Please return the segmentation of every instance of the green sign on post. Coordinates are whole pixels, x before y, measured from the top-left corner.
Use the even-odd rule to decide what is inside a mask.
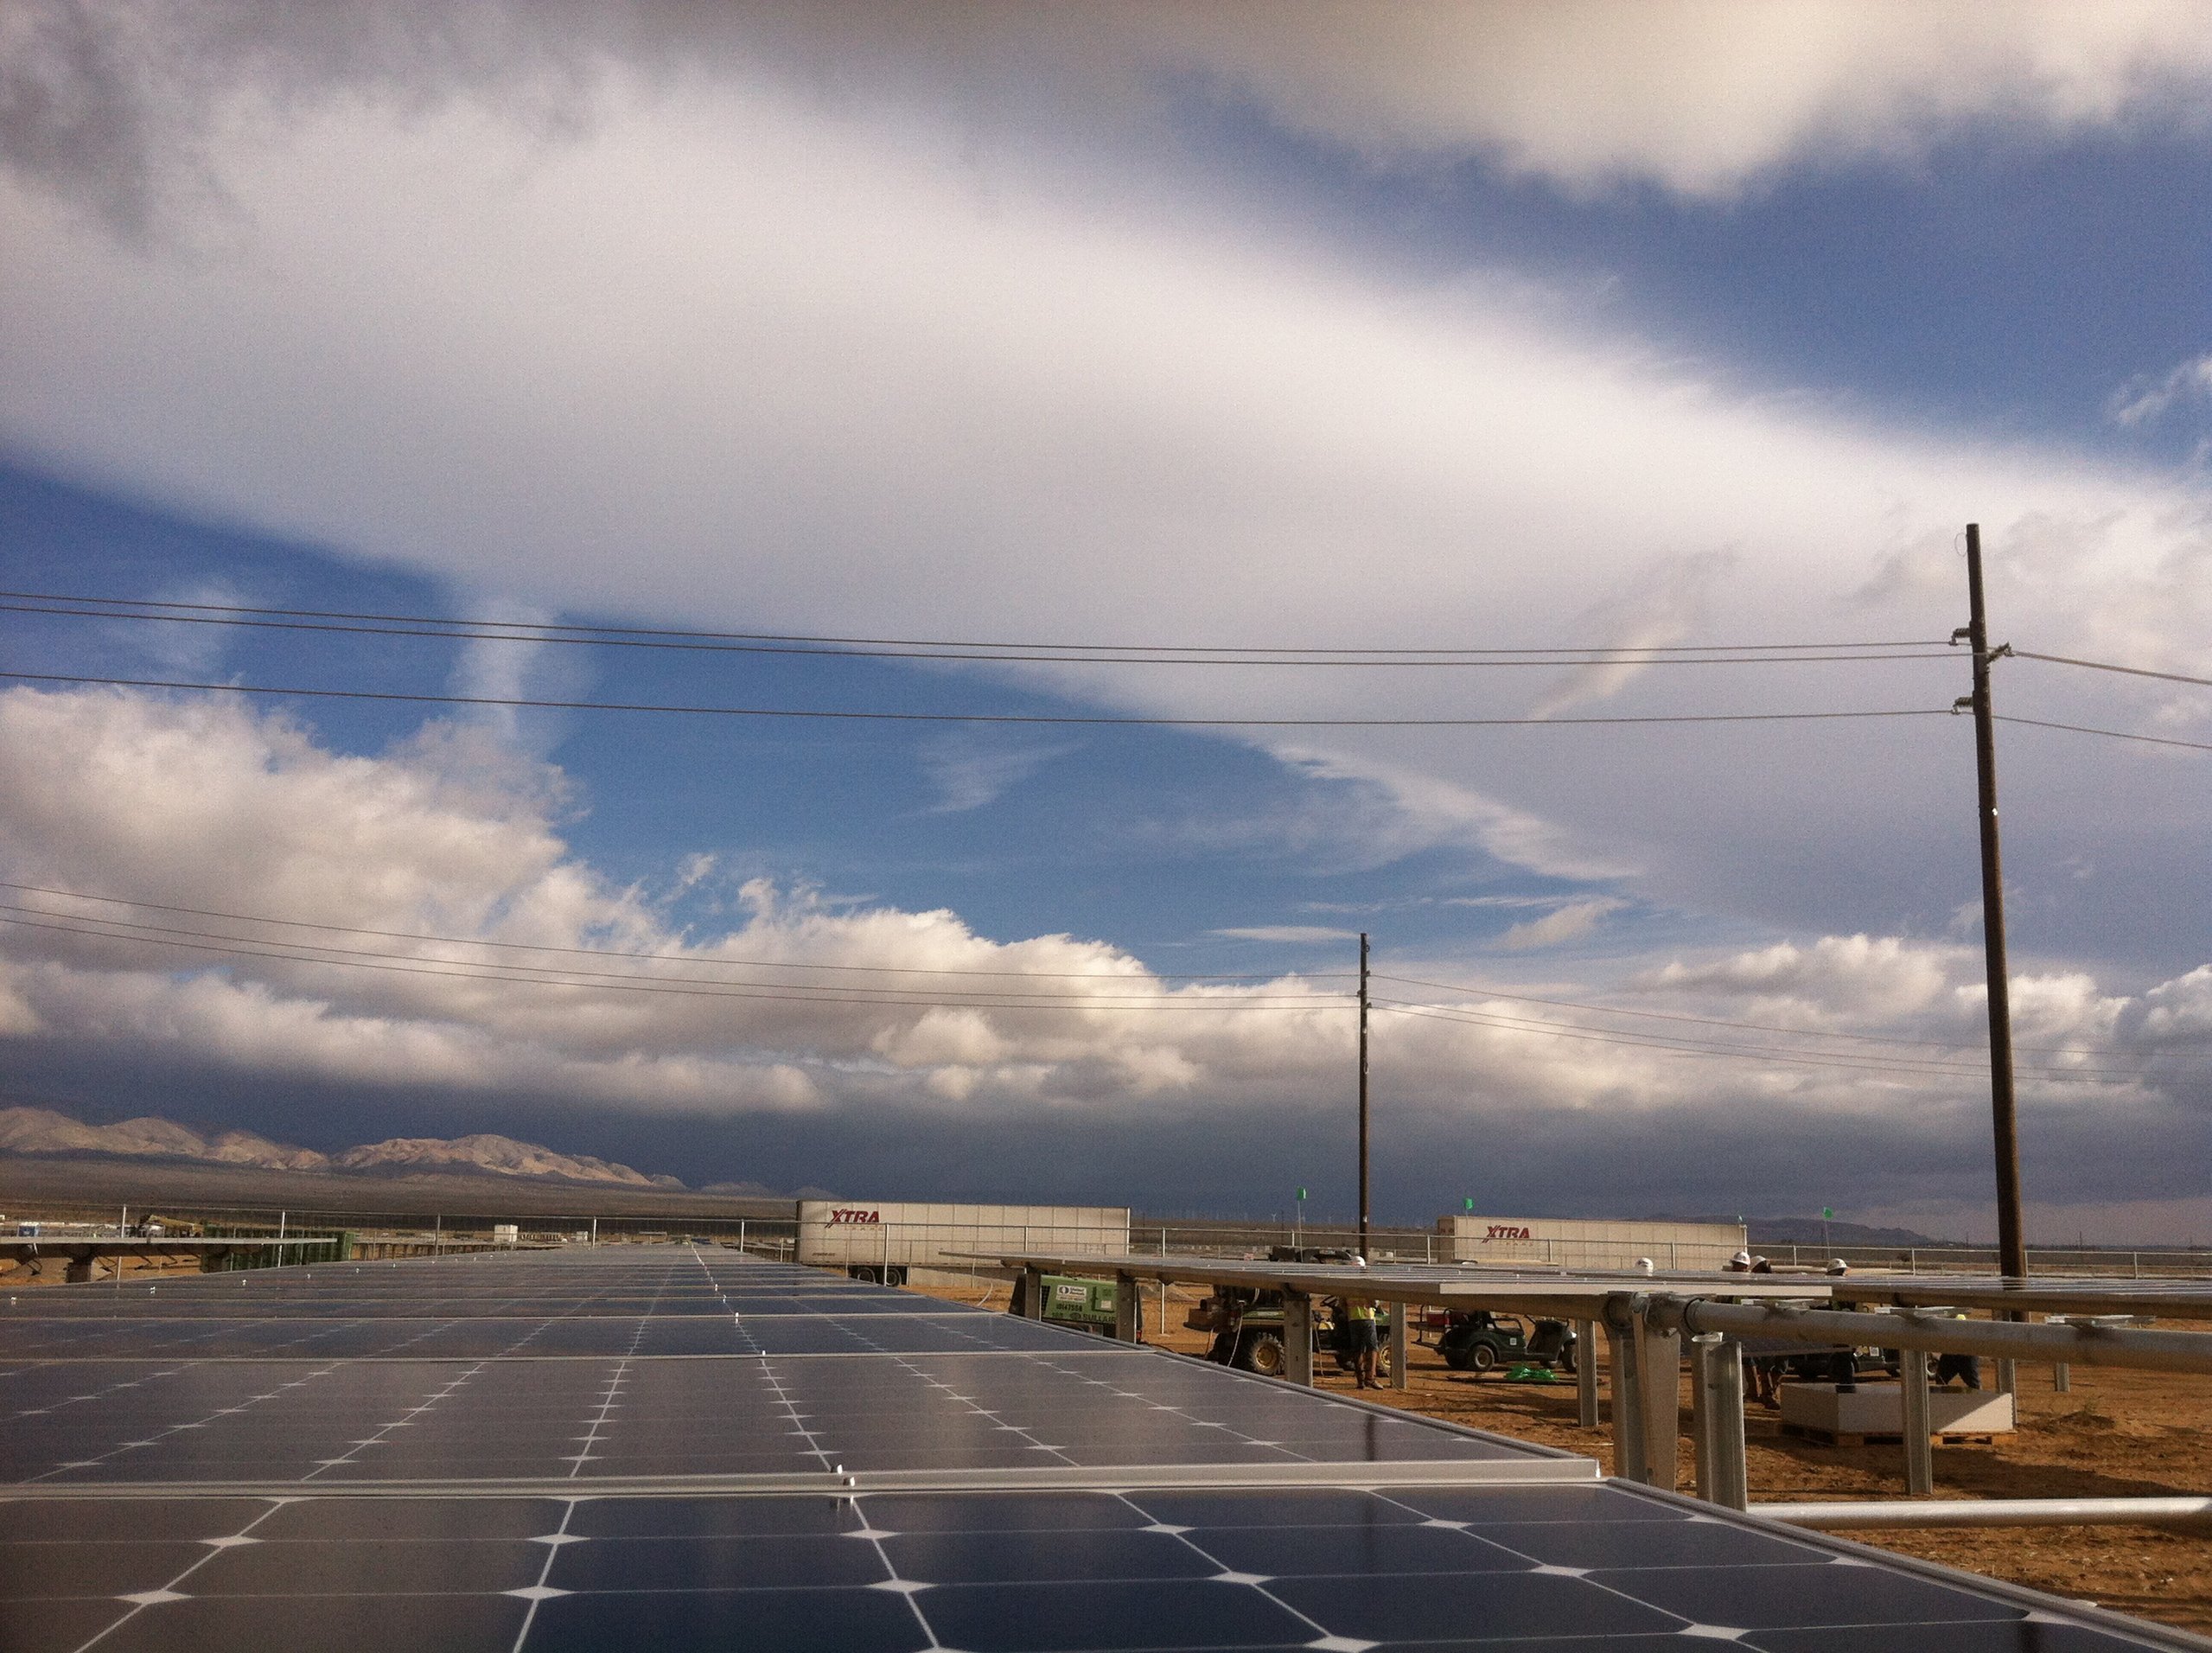
[[[1475,1208],[1475,1203],[1471,1197],[1464,1197],[1464,1209],[1471,1214]]]
[[[1823,1206],[1822,1210],[1823,1220],[1832,1220],[1834,1216],[1833,1208]]]

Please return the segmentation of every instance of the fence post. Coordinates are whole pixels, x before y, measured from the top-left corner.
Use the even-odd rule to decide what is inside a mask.
[[[1589,1319],[1574,1322],[1576,1338],[1576,1375],[1578,1392],[1578,1426],[1586,1430],[1595,1430],[1600,1426],[1596,1324]]]

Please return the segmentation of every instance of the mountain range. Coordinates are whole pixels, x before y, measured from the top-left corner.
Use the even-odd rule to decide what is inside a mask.
[[[89,1125],[45,1107],[18,1106],[0,1108],[0,1153],[49,1157],[92,1155],[136,1158],[167,1158],[270,1170],[397,1176],[430,1172],[474,1174],[574,1184],[682,1190],[685,1185],[674,1177],[644,1173],[628,1165],[584,1155],[571,1155],[500,1135],[478,1133],[453,1139],[396,1138],[328,1153],[277,1143],[251,1133],[232,1130],[209,1134],[156,1117],[142,1117],[109,1125]],[[710,1192],[766,1193],[748,1184],[717,1184]]]

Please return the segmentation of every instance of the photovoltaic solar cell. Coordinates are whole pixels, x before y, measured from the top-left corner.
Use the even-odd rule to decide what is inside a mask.
[[[137,1303],[93,1286],[20,1293],[0,1324],[0,1648],[23,1651],[214,1648],[625,1650],[743,1647],[858,1650],[1440,1647],[1678,1653],[1721,1639],[1777,1653],[1941,1649],[1946,1653],[2098,1653],[2188,1640],[1613,1482],[1560,1455],[1082,1334],[713,1252],[624,1247],[573,1254],[341,1266],[180,1282]]]

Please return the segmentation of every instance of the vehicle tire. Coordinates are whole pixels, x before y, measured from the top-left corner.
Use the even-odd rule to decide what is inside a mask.
[[[1471,1345],[1468,1351],[1466,1369],[1473,1371],[1478,1375],[1486,1374],[1496,1369],[1499,1359],[1497,1351],[1490,1343],[1478,1342]]]
[[[1570,1343],[1562,1352],[1559,1359],[1559,1369],[1565,1375],[1571,1376],[1578,1375],[1578,1354],[1576,1347]]]
[[[1272,1331],[1255,1335],[1246,1341],[1240,1351],[1236,1364],[1242,1369],[1266,1376],[1282,1376],[1287,1367],[1287,1358],[1282,1338]]]

